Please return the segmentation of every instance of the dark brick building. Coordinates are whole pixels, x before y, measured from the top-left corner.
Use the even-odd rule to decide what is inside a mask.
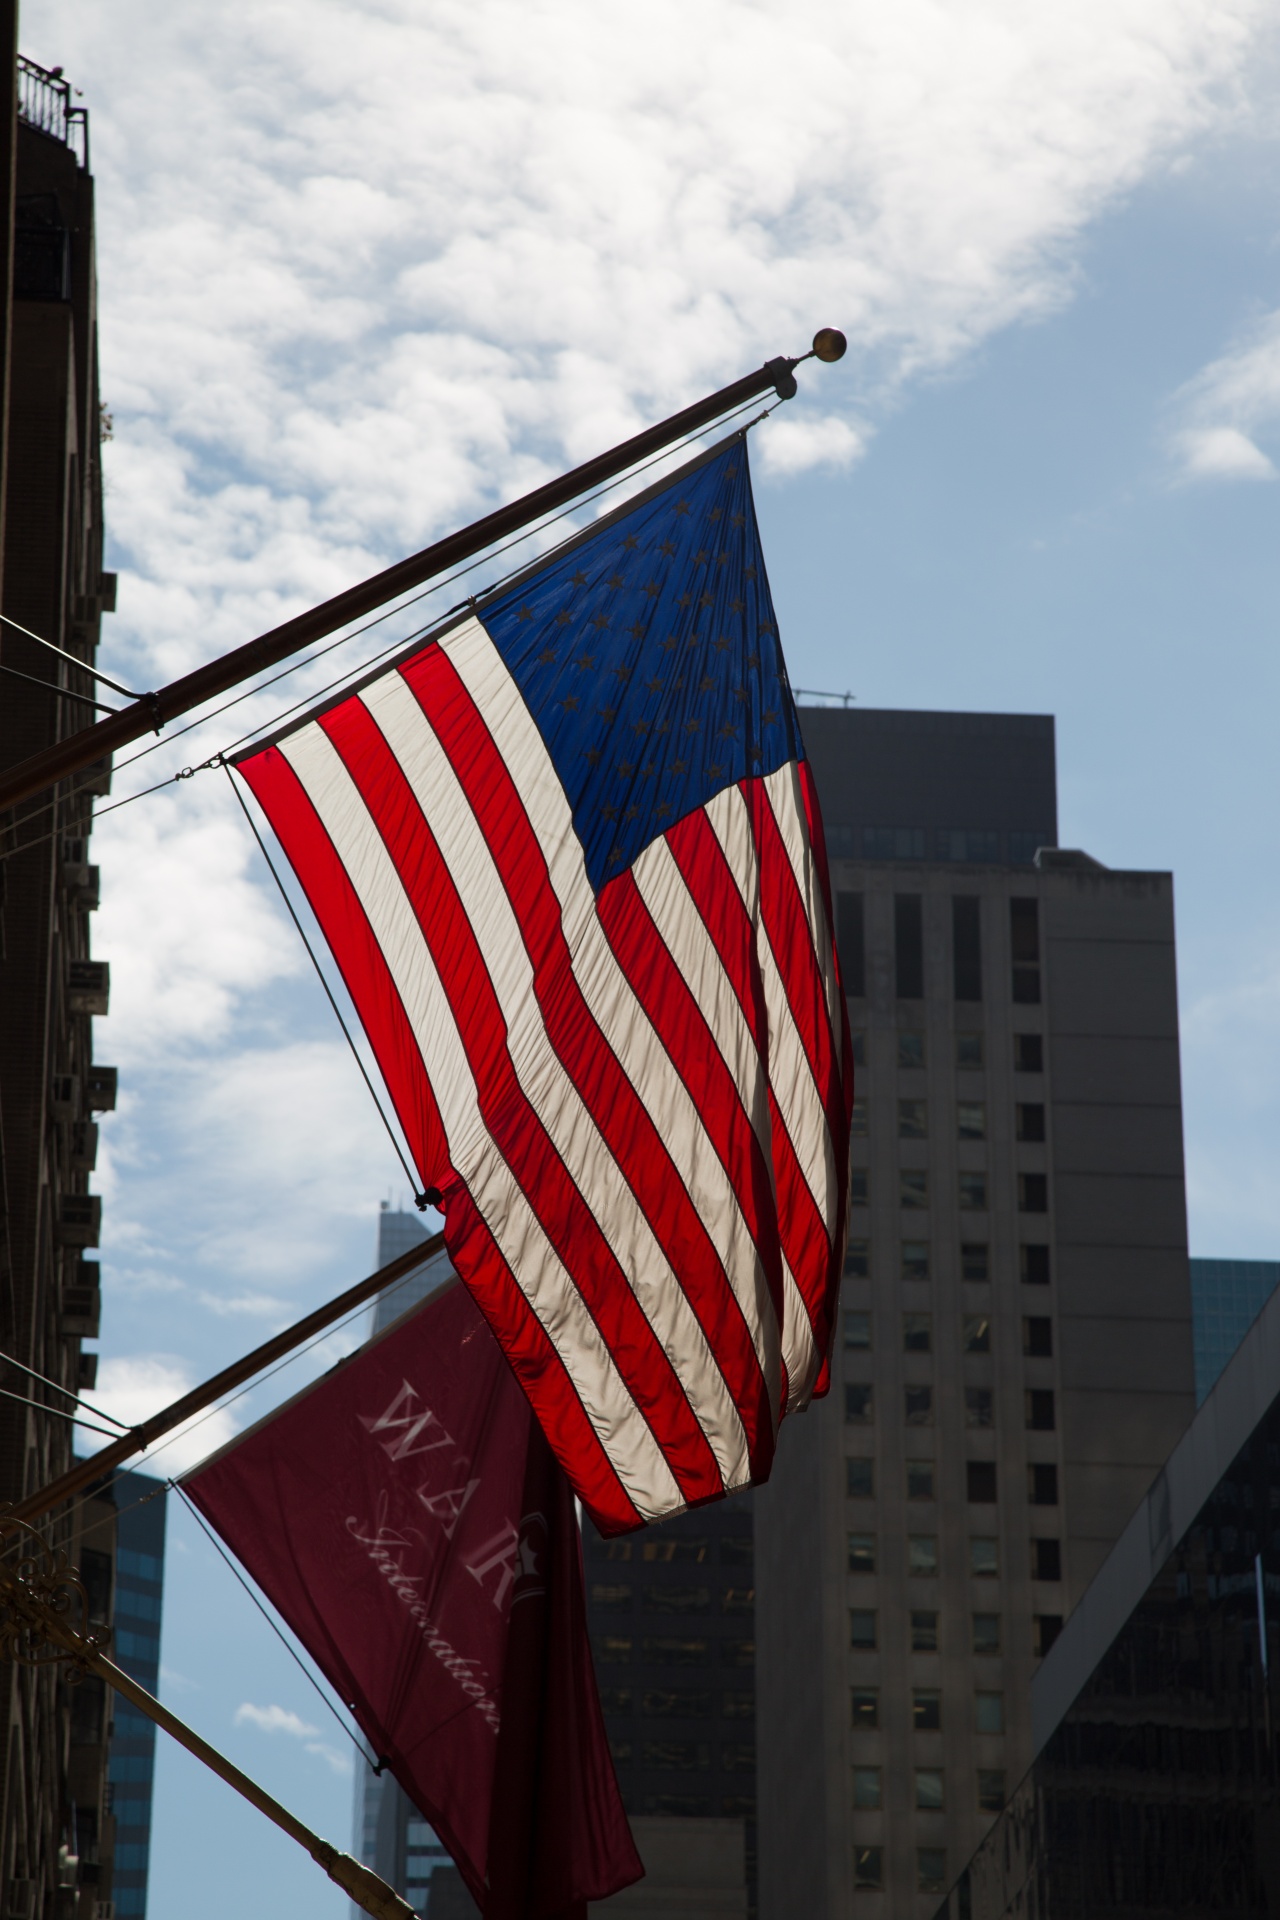
[[[92,1017],[107,1011],[108,968],[93,958],[90,931],[98,879],[89,851],[93,800],[110,782],[105,766],[0,816],[0,1348],[67,1390],[93,1384],[97,1357],[81,1347],[98,1333],[99,1201],[91,1192],[99,1113],[115,1104],[115,1075],[93,1059]],[[87,663],[96,655],[101,614],[114,603],[114,578],[104,573],[96,319],[93,180],[88,168],[88,117],[61,76],[15,58],[13,9],[8,9],[0,157],[3,380],[2,385],[3,615]],[[95,1919],[109,1899],[110,1822],[106,1802],[107,1717],[56,1668],[0,1667],[0,1912],[33,1920]],[[6,624],[0,637],[0,764],[12,764],[84,724],[94,689],[89,674]],[[2,1385],[32,1401],[0,1400],[0,1502],[19,1499],[69,1465],[72,1432],[53,1391],[5,1368]],[[104,1618],[110,1607],[115,1502],[107,1494],[53,1530],[76,1557],[79,1530],[95,1523],[84,1571],[96,1568],[93,1604]]]

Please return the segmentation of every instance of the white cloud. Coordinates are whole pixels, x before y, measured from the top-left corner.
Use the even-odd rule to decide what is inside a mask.
[[[306,1743],[305,1752],[323,1759],[332,1771],[341,1776],[349,1776],[353,1771],[353,1761],[350,1754],[341,1752],[323,1742],[314,1741]]]
[[[235,1725],[249,1724],[268,1734],[283,1733],[299,1739],[315,1738],[319,1730],[292,1711],[276,1704],[261,1706],[246,1702],[237,1707],[234,1717]]]
[[[88,1411],[102,1410],[127,1426],[134,1426],[186,1394],[196,1383],[196,1378],[182,1361],[168,1355],[138,1354],[126,1356],[105,1355],[99,1365],[97,1388],[84,1398]],[[238,1425],[229,1410],[221,1409],[195,1416],[138,1458],[140,1468],[167,1476],[181,1474],[231,1439]],[[99,1451],[104,1438],[79,1427],[78,1444],[87,1453]]]
[[[1275,440],[1280,422],[1280,310],[1257,323],[1225,354],[1208,365],[1172,399],[1172,414],[1183,423],[1172,432],[1170,448],[1181,478],[1185,480],[1270,480],[1277,477],[1273,461],[1257,442],[1260,437]]]

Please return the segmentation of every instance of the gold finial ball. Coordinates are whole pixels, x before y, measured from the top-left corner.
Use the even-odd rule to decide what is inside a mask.
[[[815,356],[820,360],[827,363],[833,363],[840,360],[847,351],[847,341],[845,335],[837,329],[828,327],[820,329],[813,338],[812,349]]]

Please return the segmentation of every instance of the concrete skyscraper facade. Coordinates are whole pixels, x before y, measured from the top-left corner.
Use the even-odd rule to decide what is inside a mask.
[[[812,711],[801,716],[827,819],[841,954],[858,1066],[850,1234],[833,1389],[827,1402],[785,1425],[773,1479],[756,1497],[760,1909],[762,1917],[929,1916],[1031,1760],[1030,1687],[1035,1668],[1192,1416],[1195,1406],[1183,1174],[1172,884],[1168,874],[1109,871],[1085,855],[1057,850],[1053,722],[1040,717]]]

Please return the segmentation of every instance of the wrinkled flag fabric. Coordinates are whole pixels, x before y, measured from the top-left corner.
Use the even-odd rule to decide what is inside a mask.
[[[609,1753],[587,1635],[580,1542],[571,1493],[497,1345],[467,1292],[455,1285],[405,1316],[356,1355],[187,1477],[183,1488],[266,1594],[352,1712],[368,1743],[441,1836],[487,1920],[585,1920],[585,1901],[603,1898],[641,1875]]]
[[[361,1018],[425,1187],[439,1191],[449,1254],[505,1350],[565,1471],[603,1533],[620,1532],[768,1478],[780,1418],[825,1389],[845,1234],[852,1067],[818,802],[788,682],[756,527],[744,436],[734,436],[488,596],[405,658],[237,761],[303,886]]]

